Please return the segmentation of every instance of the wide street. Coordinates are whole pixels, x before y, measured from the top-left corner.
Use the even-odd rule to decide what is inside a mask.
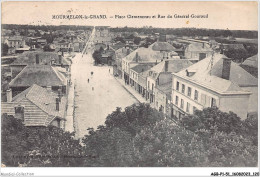
[[[79,139],[88,133],[87,128],[92,127],[96,129],[98,126],[104,124],[107,115],[111,113],[118,107],[124,108],[138,101],[131,95],[118,83],[113,76],[112,71],[112,67],[104,66],[93,66],[92,52],[88,51],[88,53],[83,55],[78,53],[73,59],[72,69],[71,73],[72,77],[72,81],[75,85],[75,114],[76,126],[77,130],[76,135]],[[90,73],[93,72],[93,75]]]

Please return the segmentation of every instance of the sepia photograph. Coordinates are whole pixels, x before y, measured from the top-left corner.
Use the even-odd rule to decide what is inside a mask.
[[[221,1],[217,2],[203,1],[146,1],[104,1],[100,2],[90,1],[3,1],[1,5],[1,176],[40,176],[44,175],[61,176],[113,175],[184,176],[259,176],[258,148],[258,1]],[[93,167],[112,167],[110,168],[91,168]]]

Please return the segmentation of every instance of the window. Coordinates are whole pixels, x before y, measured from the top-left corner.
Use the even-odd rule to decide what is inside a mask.
[[[152,92],[154,88],[154,84],[152,82]]]
[[[185,93],[185,86],[186,85],[182,84],[182,93]]]
[[[189,113],[190,109],[190,103],[187,102],[186,111],[187,112]]]
[[[194,105],[193,107],[193,115],[197,109],[198,110]]]
[[[179,82],[177,80],[176,86],[176,90],[179,91]]]
[[[201,104],[205,106],[206,104],[206,95],[205,94],[201,94]]]
[[[191,96],[191,87],[188,87],[188,92],[187,94],[190,98]]]
[[[195,90],[194,95],[194,100],[198,101],[198,92],[199,91]]]
[[[14,106],[15,112],[15,118],[19,119],[24,120],[24,107],[19,105],[15,107]]]
[[[213,98],[211,100],[211,107],[216,107],[216,100],[217,99]]]
[[[181,99],[181,105],[180,106],[182,110],[184,107],[184,101],[185,100]]]
[[[178,104],[178,96],[176,96],[175,103],[177,106]]]

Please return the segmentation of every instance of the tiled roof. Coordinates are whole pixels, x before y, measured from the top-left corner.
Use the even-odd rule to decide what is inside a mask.
[[[174,51],[175,49],[172,45],[167,42],[155,42],[148,47],[155,51]]]
[[[151,71],[154,71],[158,73],[166,71],[165,70],[165,61],[168,61],[168,72],[171,72],[176,73],[192,65],[192,62],[188,61],[190,60],[180,59],[175,59],[171,60],[165,60],[161,62],[152,68],[151,67]]]
[[[166,94],[171,94],[172,88],[172,82],[167,82],[167,83],[159,85],[156,86],[156,88]]]
[[[142,48],[139,48],[134,51],[125,57],[126,60],[135,62],[138,58],[138,62],[156,62],[157,59],[158,61],[162,59],[163,59],[163,53],[161,53],[158,51],[154,51],[149,48],[145,48],[141,47]]]
[[[221,78],[222,76],[223,58],[225,58],[225,56],[220,54],[215,54],[213,61],[213,66],[211,71],[211,56],[204,59],[175,74],[176,75],[182,78],[198,84],[202,86],[217,92],[220,93],[232,93],[234,92],[247,93],[238,86],[245,85],[253,85],[257,83],[257,79],[252,76],[232,61],[231,62],[230,80],[228,80]],[[191,76],[187,76],[186,73],[187,71],[194,72],[195,74]]]
[[[144,71],[148,70],[154,66],[154,64],[140,64],[138,65],[137,65],[131,68],[131,70],[133,70],[138,73],[144,72]]]
[[[242,64],[245,65],[253,67],[258,68],[258,55],[259,54],[255,55],[246,59]]]
[[[14,108],[15,105],[19,105],[25,106],[24,115],[25,113],[24,119],[25,125],[28,126],[45,126],[49,125],[54,118],[57,117],[61,118],[65,118],[66,108],[66,98],[64,95],[61,99],[61,101],[59,104],[59,111],[56,111],[56,99],[58,96],[57,94],[35,84],[30,87],[13,98],[11,103],[2,103],[4,107],[2,105],[2,112],[5,112],[12,115]],[[31,103],[35,105],[37,106],[35,106],[31,105]],[[38,113],[37,116],[33,114]],[[29,100],[29,105],[28,102],[28,101],[25,100]],[[7,108],[11,110],[4,109]]]
[[[66,85],[66,78],[60,73],[56,69],[49,65],[27,65],[9,84],[10,87],[27,87],[32,85],[35,84],[42,86],[53,86]]]
[[[58,53],[52,52],[48,52],[32,51],[28,51],[30,52],[25,52],[18,56],[16,60],[11,64],[11,66],[18,65],[24,65],[24,66],[28,65],[32,65],[36,64],[36,54],[40,55],[39,56],[40,64],[47,65],[45,64],[50,64],[52,59],[53,60],[58,61],[59,57]],[[63,56],[62,59],[62,63],[65,65],[70,65],[70,62],[66,59]]]
[[[229,80],[235,83],[240,86],[257,86],[258,84],[258,82],[257,78],[256,78],[250,74],[245,70],[242,68],[237,64],[231,61],[231,65],[230,78]],[[213,67],[211,72],[213,76],[214,75],[218,77],[222,77],[223,59],[220,59]]]
[[[128,49],[124,47],[121,48],[115,51],[116,59],[121,59],[127,56],[127,50],[129,50],[129,54],[134,51],[132,49]]]

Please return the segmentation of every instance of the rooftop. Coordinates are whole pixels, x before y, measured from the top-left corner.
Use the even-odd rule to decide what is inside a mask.
[[[36,84],[42,86],[53,86],[66,85],[67,83],[65,76],[58,71],[56,69],[49,65],[27,65],[9,84],[10,87],[28,87],[34,84]]]
[[[161,53],[158,51],[154,51],[149,48],[145,48],[141,47],[142,48],[139,48],[134,51],[128,55],[123,59],[125,59],[130,62],[134,62],[138,61],[139,63],[146,62],[156,62],[158,60],[159,62],[162,58],[163,60],[163,53]]]
[[[245,65],[253,67],[258,68],[258,54],[253,56],[252,56],[246,59],[242,64]]]
[[[149,46],[149,48],[155,51],[174,51],[175,49],[172,45],[167,42],[155,42]]]
[[[182,78],[198,84],[209,89],[219,93],[234,93],[232,92],[239,93],[237,92],[244,93],[250,93],[244,91],[239,87],[242,86],[248,86],[257,85],[257,79],[248,73],[243,69],[235,63],[231,61],[230,75],[230,79],[228,80],[222,78],[223,58],[227,58],[223,55],[219,54],[215,54],[213,61],[211,60],[211,56],[204,59],[175,74],[173,75],[176,75]],[[189,72],[193,72],[194,74],[190,76],[187,76],[186,74],[187,70]],[[212,69],[211,66],[211,61],[212,63]]]
[[[48,116],[41,115],[37,116],[29,116],[29,114],[31,113],[27,112],[27,116],[25,116],[24,122],[26,126],[46,126],[50,124],[52,120],[56,117],[63,118],[65,117],[66,107],[66,98],[65,96],[61,97],[61,101],[59,105],[59,111],[56,110],[56,99],[59,95],[55,93],[35,84],[33,84],[33,85],[19,94],[15,96],[12,100],[13,105],[15,102],[16,104],[20,102],[25,98],[32,102],[34,104],[40,109],[44,112],[48,114]],[[29,111],[28,109],[35,109],[31,107],[29,107],[28,106],[27,111]],[[25,117],[30,117],[30,119],[29,119]]]
[[[33,51],[27,51],[29,52],[25,52],[18,56],[16,60],[11,64],[11,66],[18,65],[24,65],[24,66],[28,65],[32,65],[36,64],[36,54],[38,54],[40,62],[40,64],[44,65],[46,64],[50,64],[52,60],[58,61],[59,57],[58,53],[53,52],[49,52]],[[63,56],[62,59],[62,63],[65,65],[70,65],[70,62],[66,59]]]
[[[140,64],[133,67],[131,69],[138,73],[140,73],[148,70],[154,66],[154,64],[153,64],[149,63],[151,64]]]

